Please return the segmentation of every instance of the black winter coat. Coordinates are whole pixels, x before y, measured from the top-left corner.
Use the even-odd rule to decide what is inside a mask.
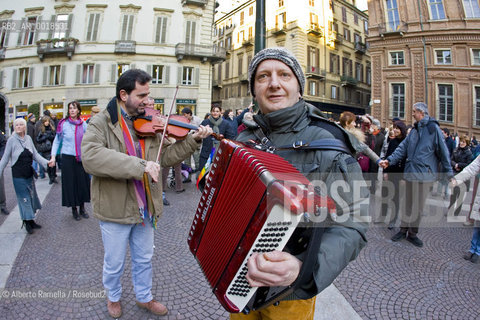
[[[203,167],[210,155],[211,151],[213,147],[213,140],[216,139],[212,136],[205,138],[202,142],[202,146],[200,154],[200,168],[204,168]],[[224,119],[219,126],[219,134],[223,135],[227,139],[234,139],[236,135],[236,131],[233,131],[233,129],[229,122]],[[213,129],[213,125],[208,118],[206,119],[200,124],[204,126],[208,125]]]
[[[472,153],[469,146],[464,147],[466,148],[462,148],[458,147],[454,150],[452,155],[451,156],[451,160],[452,170],[456,173],[460,172],[464,168],[472,161]],[[455,168],[458,163],[458,169]]]

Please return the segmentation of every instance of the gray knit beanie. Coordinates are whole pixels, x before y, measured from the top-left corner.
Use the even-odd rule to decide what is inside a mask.
[[[418,102],[414,104],[413,107],[414,110],[418,110],[424,113],[424,115],[428,115],[428,106],[424,103],[422,102]]]
[[[291,68],[295,75],[298,81],[300,89],[300,95],[303,96],[304,89],[305,83],[305,77],[302,69],[297,59],[289,51],[284,48],[277,47],[275,48],[267,48],[262,50],[255,55],[251,61],[248,70],[248,76],[250,88],[252,95],[255,96],[254,89],[254,77],[258,66],[261,62],[265,60],[272,59],[278,60],[284,63]]]

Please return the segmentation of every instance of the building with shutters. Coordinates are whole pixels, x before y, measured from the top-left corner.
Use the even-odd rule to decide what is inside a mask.
[[[409,0],[405,1],[395,0],[371,0],[368,4],[370,18],[368,39],[372,61],[373,78],[372,83],[372,114],[385,123],[396,117],[403,119],[408,124],[412,123],[412,105],[416,102],[425,101],[429,107],[429,114],[437,119],[442,127],[446,127],[459,134],[480,136],[480,8],[478,0],[447,0],[425,1]]]
[[[17,116],[25,116],[29,105],[39,103],[41,112],[47,109],[55,111],[59,116],[63,116],[68,102],[75,99],[80,101],[83,115],[88,115],[92,106],[105,107],[110,99],[115,96],[115,85],[118,78],[123,72],[131,68],[138,68],[147,71],[153,78],[150,88],[157,109],[168,111],[172,102],[177,111],[188,105],[197,115],[202,116],[210,110],[211,100],[212,65],[225,59],[225,50],[212,47],[212,28],[215,0],[152,1],[80,0],[24,0],[4,3],[0,13],[0,123],[8,125]],[[177,84],[180,90],[174,102],[173,98]]]
[[[348,110],[360,115],[369,111],[370,95],[370,79],[371,75],[370,60],[365,41],[367,30],[368,15],[357,8],[354,0],[266,0],[266,47],[285,47],[295,55],[303,68],[306,78],[304,99],[336,119],[341,112]],[[212,103],[220,105],[225,109],[238,109],[249,105],[252,100],[248,85],[248,66],[254,54],[256,9],[256,0],[234,1],[225,7],[218,7],[215,22],[215,43],[218,47],[227,49],[227,60],[214,66]]]

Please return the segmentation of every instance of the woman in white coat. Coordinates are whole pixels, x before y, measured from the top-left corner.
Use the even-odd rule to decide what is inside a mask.
[[[464,259],[471,261],[473,263],[480,263],[480,212],[472,212],[471,217],[475,221],[473,231],[470,250],[464,255]],[[452,179],[452,183],[454,186],[458,184],[466,181],[470,179],[476,175],[480,173],[480,156],[479,156]]]

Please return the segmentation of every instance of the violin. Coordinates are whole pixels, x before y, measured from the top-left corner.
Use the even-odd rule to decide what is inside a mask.
[[[170,115],[170,117],[161,114],[160,111],[150,108],[145,108],[145,114],[136,118],[133,122],[133,126],[136,133],[139,137],[146,137],[153,136],[164,131],[166,121],[168,120],[166,135],[174,138],[177,140],[184,140],[191,130],[197,130],[198,127],[190,124],[189,120],[185,117],[180,115]],[[223,139],[223,135],[212,134],[215,138],[219,140]]]

